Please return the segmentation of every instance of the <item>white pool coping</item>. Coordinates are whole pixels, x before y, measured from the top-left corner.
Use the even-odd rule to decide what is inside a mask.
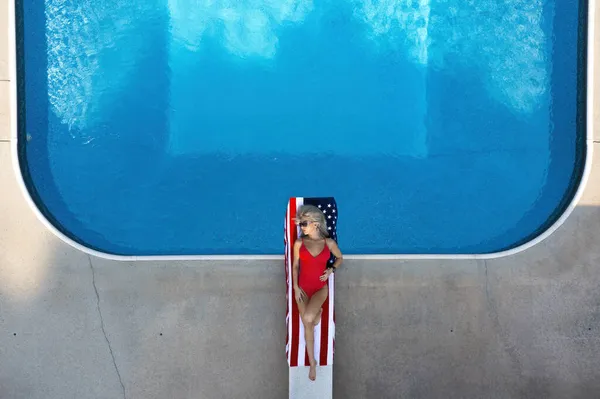
[[[18,141],[16,52],[15,9],[14,0],[9,0],[9,13],[8,17],[9,25],[9,68],[10,90],[10,140],[13,168],[17,182],[29,206],[41,222],[51,231],[65,243],[87,254],[106,259],[120,261],[181,261],[204,260],[212,261],[227,260],[284,260],[283,245],[281,255],[178,255],[130,256],[116,255],[102,252],[83,246],[65,235],[52,224],[46,218],[38,208],[30,195],[21,172],[18,154]],[[587,62],[586,139],[585,141],[586,153],[583,174],[576,192],[569,205],[560,217],[545,231],[531,240],[517,247],[505,251],[483,254],[402,254],[344,255],[344,259],[385,260],[393,260],[464,259],[490,259],[514,255],[528,249],[544,240],[556,231],[572,213],[582,196],[590,175],[593,155],[594,111],[594,41],[596,0],[588,0]]]

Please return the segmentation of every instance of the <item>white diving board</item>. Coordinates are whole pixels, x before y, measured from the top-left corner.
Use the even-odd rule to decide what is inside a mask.
[[[292,197],[288,203],[284,227],[286,283],[287,288],[286,299],[286,355],[289,367],[289,399],[315,398],[324,399],[333,398],[333,361],[335,338],[334,281],[335,274],[331,275],[328,280],[329,294],[323,305],[321,319],[314,332],[314,356],[317,361],[316,380],[312,381],[308,378],[309,364],[304,335],[304,329],[294,297],[292,276],[293,250],[294,243],[299,234],[298,228],[294,222],[297,209],[304,204],[312,204],[321,208],[326,216],[330,237],[337,241],[336,227],[337,223],[337,208],[334,198],[314,198]],[[335,258],[332,256],[329,262],[333,262]]]

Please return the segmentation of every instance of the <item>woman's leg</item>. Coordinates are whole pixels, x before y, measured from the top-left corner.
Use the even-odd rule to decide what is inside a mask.
[[[298,307],[299,313],[301,317],[302,318],[306,309],[306,302],[298,302],[296,301]]]
[[[320,313],[322,306],[328,295],[328,286],[326,285],[315,293],[309,300],[301,316],[304,325],[305,333],[306,348],[308,353],[310,365],[309,379],[314,380],[316,377],[316,362],[314,356],[314,328],[317,321],[317,316],[320,316]]]

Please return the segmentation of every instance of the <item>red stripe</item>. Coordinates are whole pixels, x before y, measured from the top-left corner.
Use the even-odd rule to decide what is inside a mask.
[[[286,332],[286,358],[289,359],[289,316],[288,318],[289,312],[289,293],[287,288],[289,285],[289,279],[288,262],[289,258],[288,253],[288,244],[289,242],[288,237],[287,218],[284,222],[284,247],[285,251],[284,256],[284,262],[286,285],[286,326],[285,324]],[[285,216],[287,217],[287,211]]]
[[[330,297],[329,294],[323,304],[323,309],[321,319],[321,333],[320,352],[320,356],[319,365],[327,365],[327,354],[328,338],[329,316],[329,301]]]
[[[290,322],[292,323],[291,352],[290,366],[293,367],[298,366],[299,335],[300,326],[299,325],[299,311],[295,300],[292,300],[292,313]],[[289,221],[290,230],[288,233],[288,245],[289,264],[293,265],[293,250],[296,234],[292,234],[295,216],[296,216],[296,198],[290,198],[290,208],[288,221]],[[293,284],[293,275],[290,275],[290,284]],[[293,288],[292,290],[292,296],[293,294]]]

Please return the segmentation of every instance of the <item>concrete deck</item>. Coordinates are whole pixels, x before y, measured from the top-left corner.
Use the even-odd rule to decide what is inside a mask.
[[[42,225],[25,201],[12,171],[8,122],[8,80],[6,30],[0,36],[0,399],[120,398],[288,398],[288,369],[285,357],[285,297],[284,270],[282,261],[162,262],[114,262],[88,256],[63,243]],[[334,369],[334,398],[600,398],[600,160],[597,156],[585,193],[573,213],[555,233],[538,245],[516,255],[490,260],[346,261],[337,279],[336,304],[336,353]],[[6,26],[7,0],[0,6],[0,26]],[[600,155],[600,134],[596,132],[595,151]]]

